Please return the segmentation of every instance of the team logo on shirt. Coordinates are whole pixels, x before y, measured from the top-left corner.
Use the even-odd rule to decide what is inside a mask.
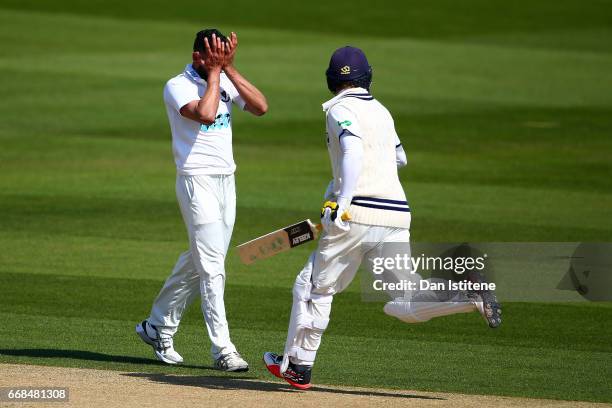
[[[204,132],[223,129],[230,127],[231,116],[228,112],[224,114],[218,114],[215,119],[215,122],[209,125],[201,124],[200,131]]]
[[[352,122],[348,120],[343,120],[345,121],[339,121],[337,122],[340,127],[344,128],[348,127],[352,125]]]
[[[226,103],[230,101],[230,97],[225,90],[221,90],[220,94],[221,96],[221,101]]]

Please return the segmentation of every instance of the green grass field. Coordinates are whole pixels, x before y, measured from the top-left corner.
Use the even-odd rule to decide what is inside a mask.
[[[174,173],[169,130],[161,97],[162,85],[188,63],[193,33],[210,25],[239,33],[238,68],[267,94],[270,108],[266,117],[234,114],[235,157],[237,162],[238,214],[233,240],[235,244],[291,222],[316,215],[330,175],[320,103],[329,98],[323,74],[332,50],[348,43],[364,48],[374,68],[373,94],[391,110],[410,162],[400,174],[413,210],[412,238],[416,241],[612,241],[612,3],[605,1],[552,0],[507,2],[480,0],[399,3],[375,7],[364,1],[336,1],[334,11],[323,1],[290,6],[278,0],[264,3],[243,0],[209,6],[190,0],[171,7],[165,2],[0,0],[0,319],[0,361],[212,376],[224,375],[210,369],[209,345],[197,304],[189,310],[175,343],[187,362],[183,367],[160,366],[133,332],[134,324],[147,316],[151,302],[187,241],[174,196]],[[513,303],[504,305],[504,326],[490,331],[476,314],[453,316],[411,326],[384,316],[381,304],[361,302],[358,284],[335,298],[332,319],[319,354],[314,380],[318,383],[612,402],[612,307],[608,304]],[[294,280],[312,245],[248,267],[241,265],[234,250],[228,254],[226,303],[234,341],[252,366],[249,378],[269,378],[259,361],[262,351],[282,349]]]

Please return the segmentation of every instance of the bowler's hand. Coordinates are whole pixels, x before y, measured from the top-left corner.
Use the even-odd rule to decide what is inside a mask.
[[[328,234],[335,235],[345,233],[350,230],[350,225],[348,221],[351,219],[350,214],[345,209],[340,207],[337,202],[326,201],[321,210],[321,223],[324,229]]]
[[[231,32],[230,36],[226,44],[225,53],[225,59],[223,67],[233,66],[234,57],[235,55],[238,44],[237,36],[235,32]]]
[[[212,34],[212,40],[209,44],[208,38],[204,38],[205,48],[205,59],[202,61],[203,63],[209,71],[219,70],[220,71],[223,66],[225,62],[226,49],[226,45],[224,41],[223,41],[214,34]]]

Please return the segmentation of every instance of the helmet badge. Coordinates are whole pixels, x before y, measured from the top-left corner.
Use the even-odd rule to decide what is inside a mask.
[[[349,75],[351,73],[351,69],[350,66],[346,65],[340,69],[340,74],[343,75]]]

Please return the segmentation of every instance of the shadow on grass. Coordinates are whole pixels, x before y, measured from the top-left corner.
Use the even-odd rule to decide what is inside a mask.
[[[145,378],[155,382],[175,385],[201,387],[209,389],[230,390],[243,390],[294,393],[300,393],[305,392],[296,389],[286,384],[269,382],[251,379],[228,377],[193,376],[173,375],[150,373],[125,373],[121,375],[140,378]],[[314,385],[308,392],[317,392],[338,394],[360,396],[366,396],[405,399],[444,400],[444,398],[434,397],[423,395],[407,394],[390,392],[358,390],[341,389]]]
[[[121,363],[129,364],[167,366],[167,365],[153,359],[149,359],[138,357],[116,355],[80,350],[48,349],[33,348],[29,349],[0,349],[0,355],[41,358],[64,358],[80,360]],[[213,366],[207,366],[189,365],[181,364],[180,367],[199,369],[206,369],[213,370]]]

